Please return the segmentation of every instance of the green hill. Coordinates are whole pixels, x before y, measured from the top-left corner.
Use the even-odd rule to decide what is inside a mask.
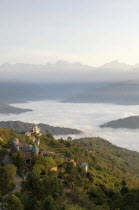
[[[26,170],[26,178],[22,186],[22,192],[15,194],[25,209],[41,209],[72,210],[77,209],[82,210],[86,209],[103,210],[114,210],[118,209],[123,210],[139,210],[139,153],[122,148],[120,148],[101,138],[86,138],[70,141],[66,141],[62,139],[55,140],[52,135],[48,134],[40,137],[41,142],[40,147],[42,149],[55,152],[53,156],[39,157],[34,157],[31,164],[27,165],[24,164],[17,168],[19,174]],[[0,137],[1,151],[6,152],[9,147],[10,149],[10,144],[13,138],[17,137],[21,139],[21,141],[31,144],[30,138],[22,134],[16,134],[13,130],[0,129]],[[78,164],[75,166],[71,163],[65,164],[65,158],[67,157],[73,159]],[[80,167],[83,162],[88,163],[89,168],[87,173]],[[4,181],[4,166],[1,166],[0,183]],[[58,172],[50,172],[49,167],[51,166],[58,166]],[[9,202],[8,198],[2,201],[4,206],[4,202]],[[4,195],[3,189],[1,188],[1,194]],[[3,160],[4,152],[0,159]],[[15,159],[13,159],[13,163],[16,164]],[[4,189],[9,185],[5,185]]]
[[[78,134],[83,133],[79,130],[70,128],[58,127],[56,127],[41,123],[39,123],[38,126],[40,129],[43,134],[44,132],[44,134],[49,132],[50,133],[53,135],[65,135],[74,134]],[[12,129],[18,133],[24,133],[30,130],[31,127],[35,125],[34,123],[27,123],[20,121],[1,121],[0,124],[0,128],[5,128],[10,130]]]

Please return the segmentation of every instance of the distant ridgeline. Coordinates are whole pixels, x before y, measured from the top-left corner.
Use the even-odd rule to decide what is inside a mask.
[[[11,113],[16,114],[25,113],[23,112],[33,111],[30,109],[23,109],[12,106],[7,104],[3,103],[0,102],[0,114],[11,114]]]
[[[79,130],[70,128],[56,127],[41,123],[39,123],[38,126],[39,127],[41,132],[45,134],[46,133],[51,133],[53,135],[63,135],[76,134],[74,135],[79,134],[83,133]],[[20,121],[1,121],[0,124],[0,128],[5,128],[7,129],[16,131],[18,133],[24,133],[30,129],[30,127],[34,126],[36,124],[31,123],[27,123]]]
[[[102,128],[108,127],[116,129],[120,128],[135,129],[139,129],[139,116],[132,116],[125,118],[111,121],[106,123],[102,125],[99,126]]]
[[[71,97],[72,96],[68,96],[68,98],[64,99],[63,102],[82,103],[108,103],[112,104],[129,105],[138,105],[139,103],[139,82],[137,81],[129,81],[125,82],[113,83],[97,87],[96,89],[90,87],[90,89],[88,89],[80,94],[76,94],[78,95]]]

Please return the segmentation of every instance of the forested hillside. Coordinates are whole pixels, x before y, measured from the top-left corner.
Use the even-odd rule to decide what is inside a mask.
[[[9,170],[10,172],[9,166],[3,164],[2,160],[4,159],[5,154],[9,155],[9,149],[13,138],[18,137],[22,142],[26,142],[28,144],[32,144],[29,138],[22,134],[18,134],[13,131],[4,129],[0,129],[0,142],[1,160],[0,175],[1,205],[3,210],[6,205],[9,210],[11,205],[18,209],[23,209],[27,210],[34,209],[41,210],[39,209],[62,210],[77,210],[75,209],[83,210],[87,209],[94,210],[114,210],[118,209],[123,210],[139,210],[139,153],[118,147],[101,138],[90,138],[78,139],[73,141],[69,141],[61,139],[56,140],[49,134],[40,136],[41,143],[39,148],[53,152],[54,155],[41,157],[37,156],[33,158],[31,164],[25,164],[21,153],[19,153],[15,156],[10,155],[12,162],[12,171],[14,171],[16,166],[17,174],[23,178],[21,191],[13,193],[14,187],[14,180],[12,176],[9,177]],[[82,163],[86,163],[89,165],[87,174],[81,166]],[[74,164],[71,162],[67,164],[66,160],[67,159],[74,159]],[[57,167],[57,171],[50,171],[51,167]]]

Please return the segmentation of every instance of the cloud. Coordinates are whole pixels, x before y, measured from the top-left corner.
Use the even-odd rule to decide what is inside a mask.
[[[21,108],[30,108],[35,111],[17,115],[1,115],[1,120],[20,120],[25,122],[44,123],[49,124],[55,126],[67,127],[80,129],[85,132],[82,136],[98,136],[103,138],[111,142],[116,145],[127,148],[133,150],[139,151],[139,147],[138,134],[139,130],[118,129],[116,130],[107,128],[103,129],[99,128],[99,125],[112,120],[129,116],[134,115],[138,115],[139,106],[126,106],[107,104],[82,104],[62,103],[54,101],[38,101],[34,102],[31,102],[23,104],[17,104],[15,105]],[[74,138],[81,137],[81,136],[71,136]]]

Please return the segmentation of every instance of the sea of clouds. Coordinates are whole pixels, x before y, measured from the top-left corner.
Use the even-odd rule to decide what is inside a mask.
[[[8,121],[9,120],[20,120],[25,122],[42,123],[48,124],[54,126],[74,128],[80,129],[85,133],[81,134],[85,137],[96,137],[98,136],[103,138],[118,146],[127,148],[131,150],[139,151],[139,129],[135,130],[125,129],[117,129],[103,128],[99,128],[99,125],[103,124],[109,121],[130,116],[139,115],[139,106],[128,106],[109,104],[98,104],[76,103],[62,103],[55,101],[35,101],[26,103],[18,104],[11,104],[20,108],[30,108],[34,111],[17,115],[13,114],[7,115],[0,115],[0,120]],[[81,136],[77,136],[71,135],[74,138],[82,137]],[[61,137],[65,138],[68,136],[57,136],[57,138]]]

